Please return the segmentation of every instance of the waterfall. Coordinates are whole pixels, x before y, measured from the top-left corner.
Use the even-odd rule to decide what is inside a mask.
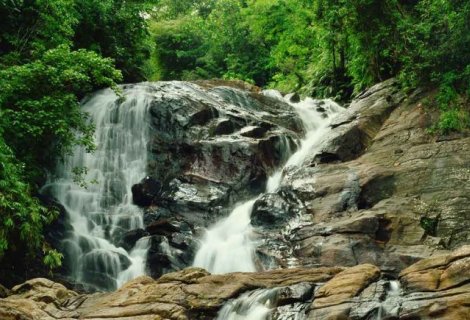
[[[62,250],[65,256],[65,264],[70,270],[72,279],[88,287],[100,290],[113,290],[125,282],[145,272],[145,261],[150,241],[144,238],[138,241],[130,253],[120,246],[119,242],[125,232],[134,229],[143,227],[143,214],[141,209],[133,204],[131,187],[146,176],[147,156],[147,146],[149,138],[148,111],[150,98],[146,90],[146,85],[140,85],[124,90],[125,100],[121,99],[110,89],[101,91],[83,104],[83,111],[89,115],[96,128],[94,137],[97,148],[92,154],[82,147],[76,147],[71,154],[58,164],[57,170],[43,189],[52,194],[65,208],[72,228],[62,243]],[[73,168],[86,168],[85,180],[89,182],[86,189],[76,184]]]
[[[254,259],[256,244],[252,238],[252,227],[250,223],[250,218],[253,206],[256,201],[261,195],[248,201],[236,205],[228,217],[217,223],[208,229],[196,254],[193,265],[204,268],[212,273],[245,272],[252,272],[256,271]],[[306,134],[300,143],[299,149],[289,157],[284,167],[274,173],[267,181],[266,193],[275,193],[281,185],[285,172],[289,169],[299,167],[306,159],[319,151],[321,141],[330,131],[329,125],[334,116],[344,109],[331,100],[316,100],[308,98],[298,103],[290,103],[294,107],[302,121],[305,128]],[[285,100],[277,91],[269,90],[264,94],[289,102],[287,98]]]
[[[195,258],[194,265],[205,268],[212,273],[225,273],[237,271],[243,271],[250,272],[257,271],[252,257],[255,249],[254,244],[250,238],[251,230],[250,217],[253,206],[256,200],[256,198],[236,206],[229,216],[215,225],[207,231],[202,245],[198,251]]]
[[[259,289],[244,294],[237,298],[225,304],[218,314],[217,320],[265,320],[275,306],[277,297],[278,289]]]
[[[375,318],[376,320],[393,319],[398,318],[399,313],[401,304],[401,296],[402,290],[400,282],[397,280],[392,280],[388,282],[388,287],[386,293],[385,300],[382,301],[378,308],[377,313]]]

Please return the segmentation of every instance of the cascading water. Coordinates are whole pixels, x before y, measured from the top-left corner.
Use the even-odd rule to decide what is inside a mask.
[[[249,292],[242,295],[238,298],[229,302],[219,311],[217,320],[265,320],[275,306],[278,290],[274,288],[275,289],[261,289]]]
[[[397,280],[392,280],[388,282],[388,290],[386,291],[386,295],[385,299],[381,304],[378,309],[377,314],[375,320],[394,319],[398,318],[401,302],[401,293],[402,291],[400,282]]]
[[[236,206],[228,217],[208,229],[196,254],[193,265],[204,268],[212,273],[245,272],[251,272],[256,271],[254,256],[256,245],[252,238],[252,227],[250,223],[250,218],[253,206],[259,196]],[[297,167],[301,165],[309,155],[314,155],[319,149],[321,141],[330,130],[329,125],[334,116],[344,109],[331,100],[315,100],[308,98],[298,103],[291,103],[299,115],[304,125],[306,134],[297,151],[291,155],[283,168],[275,172],[267,181],[266,193],[274,193],[280,187],[284,174],[288,168]],[[278,99],[283,99],[288,103],[288,98],[284,99],[278,92],[271,90],[265,94]]]
[[[95,152],[89,153],[82,147],[78,147],[59,164],[55,175],[44,188],[54,196],[65,208],[68,214],[69,221],[73,228],[62,242],[66,265],[71,271],[71,277],[77,282],[92,288],[102,290],[113,290],[125,282],[145,272],[145,261],[150,242],[146,237],[139,240],[129,253],[117,244],[125,231],[143,227],[143,214],[140,208],[132,204],[132,196],[131,187],[145,177],[147,162],[147,147],[149,136],[147,116],[149,105],[149,97],[144,85],[124,89],[125,100],[123,101],[111,90],[104,90],[96,94],[83,105],[83,111],[89,114],[96,128],[95,137],[97,148]],[[86,168],[86,181],[93,181],[84,189],[75,183],[73,168]]]
[[[311,302],[311,301],[303,303],[297,302],[279,306],[279,297],[282,296],[282,288],[270,288],[268,289],[259,289],[244,293],[241,296],[226,303],[218,313],[217,320],[264,320],[268,319],[285,320],[303,320],[307,318],[306,313]]]

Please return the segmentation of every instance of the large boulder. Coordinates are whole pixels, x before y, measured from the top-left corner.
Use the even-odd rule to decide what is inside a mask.
[[[162,187],[161,183],[157,180],[151,177],[147,176],[138,183],[132,186],[132,190],[133,200],[134,204],[144,207],[149,206],[158,202],[160,196],[162,191]]]
[[[148,176],[132,187],[133,203],[144,208],[144,229],[153,236],[148,265],[154,276],[159,276],[164,272],[173,271],[191,264],[195,248],[195,237],[200,236],[204,229],[228,213],[234,204],[264,191],[268,176],[286,162],[286,150],[295,150],[297,140],[303,133],[302,123],[292,105],[275,98],[265,96],[254,87],[243,85],[239,82],[219,81],[199,81],[195,83],[181,82],[162,82],[149,84],[127,85],[127,89],[145,90],[149,100],[149,116],[151,138],[148,148]],[[119,235],[126,238],[123,244],[132,242],[137,230],[131,234]],[[169,247],[162,251],[161,245]],[[184,226],[185,230],[180,230],[180,226]]]

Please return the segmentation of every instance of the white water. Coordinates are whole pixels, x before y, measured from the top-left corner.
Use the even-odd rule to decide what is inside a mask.
[[[259,196],[236,206],[229,216],[208,229],[197,252],[193,265],[204,268],[212,273],[245,272],[253,272],[257,270],[254,260],[254,255],[256,244],[252,237],[252,227],[250,223],[250,218],[253,206]],[[300,166],[306,159],[319,151],[320,143],[330,130],[329,125],[334,116],[344,109],[331,100],[315,100],[308,98],[298,103],[291,103],[299,115],[305,128],[306,134],[302,140],[299,148],[288,160],[283,168],[275,172],[267,181],[266,193],[272,193],[277,191],[281,184],[286,170]],[[284,99],[277,91],[270,90],[264,94],[279,99]],[[317,111],[321,107],[324,111]]]
[[[150,240],[147,236],[138,240],[133,248],[130,253],[130,257],[132,264],[126,269],[119,273],[116,280],[117,286],[119,288],[125,283],[141,275],[145,274],[145,265],[147,252],[150,246]]]
[[[378,309],[378,311],[376,316],[376,320],[380,320],[394,318],[398,317],[401,301],[400,302],[401,296],[401,283],[397,280],[392,280],[388,282],[389,286],[387,291],[385,300],[381,304]]]
[[[121,103],[114,92],[108,89],[98,93],[83,105],[83,110],[89,114],[96,128],[94,137],[97,148],[95,152],[89,153],[82,147],[77,147],[58,167],[55,175],[45,187],[66,209],[73,229],[63,243],[66,264],[71,270],[71,276],[76,282],[99,289],[111,290],[117,288],[125,282],[145,272],[145,261],[149,243],[148,239],[140,239],[130,253],[116,245],[124,232],[143,227],[143,214],[140,208],[132,204],[132,196],[131,187],[146,176],[147,148],[149,134],[147,117],[149,105],[148,95],[143,85],[124,91],[126,99]],[[74,181],[72,168],[87,168],[85,180],[90,182],[87,188],[80,187]]]
[[[254,253],[254,248],[253,243],[250,237],[252,230],[250,222],[250,217],[253,206],[257,199],[253,199],[235,207],[235,208],[227,218],[222,220],[207,231],[202,244],[195,257],[194,265],[204,268],[212,273],[219,273],[217,274],[239,271],[254,272],[256,268],[252,257]]]
[[[218,314],[217,320],[265,320],[268,316],[276,304],[277,289],[261,289],[249,292],[242,295],[238,298],[228,302],[223,307]]]

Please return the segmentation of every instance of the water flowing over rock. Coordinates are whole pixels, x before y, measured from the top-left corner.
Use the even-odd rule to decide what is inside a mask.
[[[110,90],[100,91],[84,103],[83,109],[95,123],[97,151],[91,154],[79,147],[60,164],[55,175],[42,190],[56,198],[64,207],[72,228],[60,241],[60,246],[66,255],[65,266],[73,281],[95,289],[114,289],[125,281],[148,271],[153,276],[188,266],[193,258],[195,243],[194,232],[210,223],[232,203],[264,189],[267,177],[285,160],[286,151],[296,148],[295,141],[304,128],[290,104],[253,92],[247,92],[229,87],[204,87],[182,82],[153,83],[122,86],[122,99]],[[75,167],[84,170],[84,180],[90,184],[86,187],[79,186],[73,173]]]
[[[91,204],[98,195],[108,213],[120,205],[133,210],[120,213],[142,219],[131,225],[120,225],[114,229],[111,217],[85,224],[92,237],[101,237],[120,271],[111,277],[98,273],[90,280],[96,288],[104,288],[100,281],[122,287],[111,293],[79,294],[46,279],[35,279],[6,292],[0,302],[0,319],[213,319],[242,319],[303,320],[468,319],[470,312],[469,232],[470,140],[465,134],[445,137],[432,136],[426,130],[431,116],[423,110],[423,102],[433,94],[420,90],[406,96],[398,87],[392,78],[365,91],[335,117],[329,112],[329,101],[292,99],[275,91],[262,92],[257,88],[238,82],[215,81],[150,83],[122,86],[124,101],[104,90],[85,102],[85,107],[103,98],[110,108],[128,106],[129,111],[145,98],[145,111],[135,136],[148,135],[136,161],[146,159],[141,171],[128,183],[123,183],[126,174],[112,174],[120,183],[107,183],[103,197],[90,191],[102,184],[101,180],[82,190],[61,169],[46,189],[62,188],[63,192],[51,192],[64,206],[73,227],[52,233],[56,238],[66,234],[64,243],[78,238],[71,208],[81,202]],[[105,161],[106,168],[124,170],[119,162]],[[77,246],[90,247],[87,241],[78,241]],[[144,271],[148,275],[125,282]],[[109,127],[122,123],[115,116]],[[186,268],[194,263],[208,269]],[[82,216],[97,211],[83,210]]]
[[[255,225],[263,212],[260,208],[261,204],[259,198],[264,196],[260,195],[255,198],[236,206],[228,217],[208,230],[195,257],[194,266],[204,268],[213,273],[222,273],[240,271],[256,271],[254,250],[256,245],[252,238],[252,216],[253,207],[256,203]],[[344,111],[341,107],[332,101],[319,101],[308,99],[301,102],[292,104],[302,120],[306,134],[297,151],[292,153],[284,166],[291,170],[302,164],[309,154],[315,154],[319,147],[318,143],[329,131],[329,124],[339,112]],[[276,192],[283,179],[283,169],[278,169],[268,178],[265,193],[271,193]],[[283,100],[282,96],[276,91],[266,91],[264,95],[271,96],[277,99]],[[321,103],[323,112],[316,111]],[[290,220],[286,213],[283,222]],[[262,307],[254,313],[262,312]],[[284,211],[277,214],[282,217]],[[265,210],[264,216],[268,215]]]
[[[141,86],[131,90],[124,90],[125,99],[123,101],[111,90],[104,90],[94,95],[83,105],[83,111],[89,114],[96,128],[95,139],[97,150],[91,154],[84,147],[78,147],[59,164],[57,171],[43,190],[50,193],[65,207],[72,228],[61,242],[61,248],[65,255],[65,265],[74,281],[96,289],[115,289],[123,282],[143,273],[146,251],[142,240],[137,248],[130,252],[116,245],[126,231],[143,227],[143,211],[133,204],[131,187],[145,176],[147,161],[147,148],[150,126],[147,115],[150,105],[150,97],[145,87]],[[78,185],[74,173],[75,168],[83,170],[85,183],[90,184],[85,187]]]

